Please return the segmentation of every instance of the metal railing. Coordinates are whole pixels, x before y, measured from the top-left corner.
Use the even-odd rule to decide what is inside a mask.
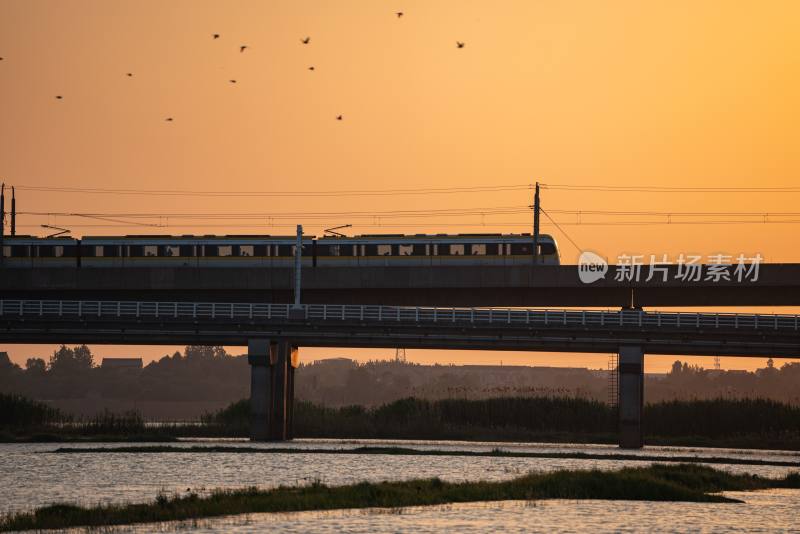
[[[302,304],[298,315],[292,304],[255,303],[146,302],[142,301],[0,300],[0,318],[9,316],[63,318],[105,318],[236,320],[286,320],[299,318],[311,321],[399,322],[408,323],[446,323],[570,327],[609,327],[705,329],[768,330],[797,331],[800,324],[798,315],[670,312],[628,310],[613,311],[607,310],[528,309],[488,308],[416,307],[368,305]]]

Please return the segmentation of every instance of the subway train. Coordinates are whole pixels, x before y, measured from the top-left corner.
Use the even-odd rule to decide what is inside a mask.
[[[287,267],[293,265],[297,236],[242,235],[216,236],[198,236],[130,235],[117,237],[87,236],[80,239],[61,237],[6,236],[2,238],[2,255],[0,265],[5,268],[73,267],[80,268],[173,266],[198,267]],[[406,235],[385,234],[379,235],[303,237],[302,262],[304,267],[373,266],[505,265],[533,263],[532,251],[533,241],[531,234],[508,234]],[[559,252],[556,241],[550,235],[539,235],[539,264],[559,264]]]

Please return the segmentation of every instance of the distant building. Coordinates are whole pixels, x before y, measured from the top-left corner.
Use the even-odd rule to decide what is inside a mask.
[[[140,371],[143,367],[143,362],[142,358],[103,358],[101,365],[102,369],[132,371]]]

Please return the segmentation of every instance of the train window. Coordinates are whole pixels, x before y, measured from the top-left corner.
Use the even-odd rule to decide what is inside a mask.
[[[96,248],[101,248],[103,249],[101,254],[95,253],[99,256],[101,255],[105,257],[120,257],[120,245],[105,245],[103,246],[96,246]]]
[[[368,244],[366,245],[362,245],[362,255],[369,256],[377,256],[378,254],[377,249],[377,245]]]
[[[294,246],[290,245],[286,245],[280,244],[282,245],[276,245],[277,251],[277,256],[284,257],[294,256]]]
[[[470,251],[471,255],[486,255],[487,253],[487,245],[485,244],[472,244],[470,247]]]
[[[310,247],[305,244],[301,246],[301,255],[305,255],[309,253]],[[292,245],[290,248],[290,256],[294,257],[295,255],[296,245]]]
[[[129,251],[128,254],[129,257],[140,257],[144,255],[143,252],[143,247],[140,245],[130,245],[128,248]]]
[[[532,255],[532,244],[524,243],[515,243],[511,245],[511,255]]]
[[[250,257],[254,256],[254,246],[252,245],[241,245],[238,247],[239,251],[238,255],[244,257]]]
[[[159,256],[166,257],[176,257],[180,255],[180,247],[177,245],[163,245],[159,247]]]
[[[556,253],[556,246],[552,243],[541,243],[539,245],[540,255],[552,255]]]
[[[253,248],[253,255],[258,257],[262,257],[269,256],[269,245],[254,245]]]
[[[75,257],[76,251],[77,246],[64,246],[64,252],[63,256],[66,257]]]
[[[408,256],[413,255],[414,249],[414,245],[412,244],[401,244],[399,245],[398,246],[398,255],[403,256]]]
[[[63,246],[57,245],[37,245],[38,253],[38,257],[48,258],[59,257],[63,257]]]
[[[94,256],[97,257],[104,257],[104,246],[102,245],[95,245],[94,248]],[[107,247],[110,248],[112,247]]]
[[[154,257],[158,256],[158,246],[156,245],[144,245],[143,248],[143,255],[146,257]]]
[[[3,257],[11,257],[11,246],[5,245],[2,248],[2,253]]]
[[[338,256],[342,255],[342,246],[337,244],[332,244],[328,245],[324,244],[317,244],[317,256]]]
[[[461,255],[463,256],[465,252],[465,245],[463,244],[451,244],[449,247],[449,251],[450,255]]]
[[[195,256],[194,246],[192,245],[179,245],[179,256],[184,257],[191,257]]]
[[[388,256],[392,255],[392,245],[377,245],[377,255],[380,256]]]
[[[232,256],[233,254],[233,246],[231,245],[218,245],[217,248],[218,256],[221,257],[225,257]]]

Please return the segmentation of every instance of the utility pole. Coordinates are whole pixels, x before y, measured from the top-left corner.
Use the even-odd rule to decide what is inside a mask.
[[[302,245],[302,240],[303,232],[302,225],[297,224],[297,231],[295,253],[295,273],[294,296],[294,309],[300,309],[301,282],[301,267]]]
[[[538,250],[539,246],[540,224],[539,220],[540,208],[540,193],[539,182],[537,181],[535,185],[535,189],[533,209],[533,251],[532,251],[534,263],[538,263],[539,257]]]
[[[4,237],[5,215],[5,203],[4,190],[5,184],[0,185],[0,241]]]
[[[16,234],[16,208],[15,193],[15,189],[12,185],[12,190],[11,213],[11,235],[13,238]]]

